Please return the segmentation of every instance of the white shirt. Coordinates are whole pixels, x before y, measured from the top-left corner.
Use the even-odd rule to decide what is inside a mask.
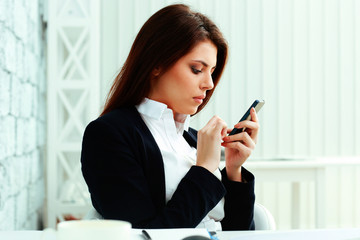
[[[136,107],[142,118],[152,134],[161,152],[164,164],[165,176],[165,184],[166,202],[168,202],[171,198],[181,180],[186,174],[192,166],[196,164],[196,149],[190,146],[183,137],[184,130],[188,130],[189,126],[190,116],[183,114],[175,114],[175,121],[173,111],[164,104],[147,98],[145,98],[143,102]],[[224,215],[224,197],[208,214],[197,227],[206,228],[211,231],[221,230],[221,225],[219,221],[223,219]],[[217,169],[213,174],[221,181],[221,172]]]

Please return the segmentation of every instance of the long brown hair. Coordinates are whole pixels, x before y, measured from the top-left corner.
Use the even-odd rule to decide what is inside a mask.
[[[188,6],[181,4],[174,4],[166,7],[160,10],[150,17],[142,27],[135,39],[128,56],[121,70],[115,79],[107,98],[102,115],[115,109],[122,106],[131,106],[139,104],[149,94],[151,85],[152,73],[155,68],[161,68],[163,74],[171,67],[183,56],[190,52],[197,43],[209,39],[217,46],[217,63],[216,68],[212,74],[214,84],[214,88],[207,91],[206,97],[203,102],[198,108],[197,112],[204,108],[211,96],[222,75],[227,59],[228,51],[228,47],[227,43],[219,29],[211,20],[201,13],[191,11]]]

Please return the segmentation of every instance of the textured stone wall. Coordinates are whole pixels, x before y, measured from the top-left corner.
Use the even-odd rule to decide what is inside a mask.
[[[46,48],[43,18],[44,9],[43,0],[0,0],[0,7],[0,230],[39,229],[42,224],[42,210],[45,196],[44,171],[44,163],[46,136],[46,70],[45,52]]]

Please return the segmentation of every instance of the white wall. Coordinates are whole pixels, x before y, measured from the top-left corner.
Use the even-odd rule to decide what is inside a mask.
[[[360,16],[360,0],[254,0],[242,1],[234,0],[218,1],[214,0],[204,1],[144,1],[140,0],[128,1],[123,0],[117,1],[103,1],[102,76],[103,82],[102,95],[104,99],[113,78],[126,57],[136,33],[149,16],[162,7],[173,2],[188,2],[193,8],[206,14],[216,22],[229,42],[230,54],[228,66],[220,84],[212,100],[205,110],[193,119],[192,126],[200,129],[214,113],[223,118],[230,126],[236,122],[255,98],[266,99],[266,104],[259,116],[262,127],[258,146],[253,158],[261,158],[305,156],[344,156],[360,154],[360,128],[357,123],[360,119],[360,97],[357,96],[360,91]]]
[[[223,32],[229,43],[230,49],[230,56],[227,68],[220,84],[207,108],[192,120],[192,127],[201,128],[215,114],[221,116],[230,126],[235,123],[255,98],[266,99],[266,104],[259,115],[261,126],[259,142],[252,158],[266,159],[323,157],[336,156],[340,161],[343,156],[360,156],[360,96],[360,0],[198,0],[176,1],[109,0],[102,2],[102,86],[101,93],[104,100],[112,81],[125,59],[138,30],[151,15],[163,6],[176,2],[184,2],[212,18]],[[325,215],[327,222],[326,227],[356,227],[359,222],[360,208],[354,203],[360,198],[359,183],[360,167],[329,167],[325,174],[326,190],[327,206]],[[257,200],[263,203],[274,213],[280,229],[287,229],[292,227],[290,222],[293,214],[291,200],[292,182],[272,182],[270,178],[268,182],[256,183]],[[299,228],[311,228],[315,227],[314,183],[306,183],[299,184],[300,194]]]
[[[39,229],[42,225],[42,216],[45,190],[44,175],[44,160],[46,133],[46,105],[45,44],[42,25],[43,1],[2,1],[0,3],[0,137],[0,230],[8,230]]]

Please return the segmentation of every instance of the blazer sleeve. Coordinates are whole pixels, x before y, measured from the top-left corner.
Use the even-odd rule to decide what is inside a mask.
[[[153,176],[146,174],[147,170],[144,164],[145,159],[140,159],[138,152],[144,151],[141,140],[137,139],[136,134],[132,132],[121,131],[107,122],[98,119],[89,124],[85,131],[83,139],[81,158],[83,176],[88,186],[92,201],[95,208],[105,219],[116,219],[130,221],[134,228],[178,228],[195,227],[218,202],[224,196],[226,191],[223,185],[213,174],[201,167],[193,166],[181,181],[171,200],[165,205],[165,192],[160,198],[164,200],[163,205],[159,208],[159,204],[152,194],[151,189],[162,187],[149,185],[148,177],[157,178],[155,171]],[[152,161],[150,156],[148,161]]]
[[[227,191],[225,198],[225,203],[224,207],[225,215],[224,219],[221,222],[223,230],[255,230],[255,225],[253,220],[254,214],[254,204],[255,202],[254,185],[255,180],[254,175],[243,167],[242,170],[242,176],[246,181],[246,183],[240,182],[230,181],[227,176],[225,167],[221,172],[222,174],[222,181]]]
[[[253,218],[254,204],[255,200],[254,187],[255,179],[253,174],[242,167],[242,176],[246,181],[246,183],[232,181],[228,180],[226,172],[226,167],[221,171],[222,175],[222,181],[224,186],[226,190],[224,210],[225,214],[224,218],[221,222],[223,230],[254,230],[255,228]],[[189,128],[189,131],[184,136],[190,145],[196,148],[197,132],[195,129]]]

